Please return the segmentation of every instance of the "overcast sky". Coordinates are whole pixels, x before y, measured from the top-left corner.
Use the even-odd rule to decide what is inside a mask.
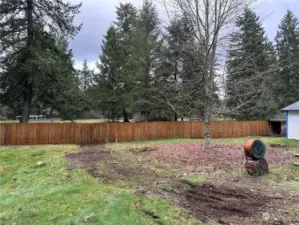
[[[113,22],[116,16],[115,10],[115,6],[119,5],[122,2],[129,2],[133,4],[137,7],[141,6],[143,0],[82,0],[83,4],[81,9],[81,13],[76,18],[76,23],[83,23],[83,27],[79,34],[71,41],[70,46],[73,50],[76,64],[76,68],[80,68],[84,59],[87,59],[89,65],[92,69],[95,63],[98,59],[98,57],[101,47],[103,35],[105,35],[108,28]],[[262,21],[267,34],[272,41],[275,36],[278,24],[288,9],[292,10],[295,15],[299,18],[299,0],[265,0],[256,10]],[[75,3],[81,2],[79,0],[69,0]]]

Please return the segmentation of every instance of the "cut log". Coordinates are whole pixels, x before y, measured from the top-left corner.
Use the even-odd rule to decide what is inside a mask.
[[[258,160],[263,158],[265,154],[266,150],[266,148],[264,144],[259,140],[248,140],[243,147],[244,147],[245,154],[246,156],[255,160]]]
[[[268,163],[267,163],[266,159],[261,159],[259,160],[246,160],[245,167],[247,171],[250,175],[257,176],[262,176],[269,173]]]

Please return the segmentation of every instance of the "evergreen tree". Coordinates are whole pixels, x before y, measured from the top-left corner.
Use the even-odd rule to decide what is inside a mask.
[[[299,100],[299,90],[298,86],[299,82],[299,22],[297,17],[289,10],[283,18],[279,26],[275,41],[276,41],[276,47],[278,58],[278,63],[280,70],[276,74],[275,85],[276,89],[275,91],[278,102],[280,109],[295,102]]]
[[[183,34],[181,43],[182,55],[182,71],[181,80],[182,78],[184,108],[187,108],[185,114],[190,117],[194,116],[202,120],[204,119],[204,100],[205,96],[204,87],[204,73],[203,69],[204,65],[203,58],[203,54],[202,44],[196,40],[196,35],[193,30],[190,22],[187,16],[182,17],[182,29],[181,33]],[[215,93],[213,97],[218,98]],[[211,92],[216,92],[216,90],[212,90]],[[213,101],[216,99],[211,99],[209,100]]]
[[[123,103],[124,109],[123,107],[123,112],[124,122],[129,122],[128,114],[131,110],[133,102],[133,95],[134,87],[136,84],[136,61],[133,56],[134,52],[134,32],[136,31],[137,11],[135,7],[130,3],[123,4],[121,3],[116,12],[117,16],[117,19],[115,23],[120,46],[122,53],[122,67],[120,71],[121,75],[121,79],[124,84],[123,87],[123,94],[122,92],[124,102]]]
[[[162,50],[160,56],[157,60],[157,66],[155,69],[155,76],[153,86],[154,95],[152,95],[153,99],[152,101],[155,101],[155,105],[160,107],[160,113],[159,117],[163,118],[165,120],[178,120],[178,101],[179,103],[178,94],[178,82],[180,77],[179,70],[179,66],[181,61],[179,48],[178,44],[179,40],[179,23],[173,19],[170,26],[166,28],[167,32],[163,38],[163,45]]]
[[[166,32],[163,38],[164,42],[163,51],[159,59],[157,68],[155,72],[155,80],[159,95],[157,95],[157,101],[167,109],[167,111],[172,111],[174,114],[174,120],[178,120],[178,115],[183,116],[189,114],[194,108],[194,104],[189,104],[198,100],[194,93],[196,92],[190,90],[199,90],[199,88],[194,86],[196,76],[195,72],[199,65],[195,63],[196,61],[193,55],[190,53],[191,49],[190,47],[194,48],[195,44],[194,39],[194,34],[191,29],[186,18],[182,17],[183,18],[174,18],[166,29]]]
[[[64,119],[72,120],[78,111],[82,111],[83,99],[77,81],[76,72],[74,68],[73,56],[72,51],[68,49],[68,42],[63,38],[54,39],[50,38],[47,44],[53,48],[47,51],[47,45],[44,45],[44,41],[40,43],[34,52],[33,59],[37,59],[37,61],[31,64],[38,63],[39,67],[37,71],[39,77],[35,81],[33,92],[34,93],[33,100],[34,106],[41,105],[45,105],[58,112],[60,116]]]
[[[236,25],[238,27],[238,31],[233,33],[231,37],[230,47],[228,61],[227,93],[228,97],[227,102],[227,106],[233,111],[232,116],[238,119],[252,120],[257,119],[266,119],[272,115],[275,111],[271,103],[273,102],[270,87],[266,85],[271,81],[271,68],[273,67],[275,58],[273,48],[267,39],[267,38],[257,15],[252,11],[246,8],[244,12],[237,20]]]
[[[79,11],[80,5],[73,5],[70,3],[66,3],[62,0],[55,0],[51,1],[45,0],[2,0],[0,3],[0,25],[1,37],[0,42],[1,68],[6,72],[2,74],[1,80],[6,80],[2,82],[3,96],[5,102],[13,101],[17,102],[22,101],[22,122],[27,122],[30,114],[32,102],[36,94],[33,90],[42,88],[38,86],[40,77],[39,75],[44,68],[39,65],[45,60],[41,57],[48,56],[47,53],[43,54],[39,51],[40,46],[47,46],[48,51],[55,51],[55,42],[50,40],[62,35],[65,38],[74,36],[80,28],[72,24],[74,17]],[[52,74],[52,76],[61,76],[58,74]],[[47,65],[53,65],[51,62]],[[54,71],[55,67],[50,69]],[[50,46],[52,43],[54,46]]]
[[[158,15],[155,5],[149,0],[145,0],[142,7],[139,12],[138,17],[137,24],[137,28],[135,33],[134,46],[134,53],[133,57],[137,64],[136,65],[137,70],[136,74],[136,78],[138,86],[136,86],[135,98],[134,103],[135,112],[138,112],[145,116],[149,116],[155,109],[154,99],[152,99],[152,95],[155,94],[152,86],[154,77],[154,71],[157,67],[157,60],[160,56],[162,44],[161,40],[159,40],[160,33],[160,29]]]
[[[90,101],[91,96],[90,95],[90,89],[93,83],[94,76],[94,72],[88,68],[87,62],[86,59],[83,62],[83,66],[81,70],[78,71],[78,73],[79,87],[85,103],[84,104],[84,108],[89,110],[91,102]]]
[[[80,87],[81,91],[86,94],[88,90],[92,84],[93,80],[93,71],[89,70],[87,63],[87,61],[86,59],[83,61],[82,70],[79,71],[79,75]]]
[[[102,45],[102,54],[100,57],[100,62],[96,65],[100,71],[96,76],[96,85],[94,88],[94,96],[97,100],[98,106],[104,113],[106,117],[114,121],[121,116],[123,108],[123,102],[124,102],[122,93],[123,89],[123,85],[121,74],[122,63],[122,59],[123,59],[121,46],[118,39],[116,29],[112,25],[108,30]]]

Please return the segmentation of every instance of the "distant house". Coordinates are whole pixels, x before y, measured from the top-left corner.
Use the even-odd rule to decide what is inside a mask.
[[[286,135],[288,139],[294,139],[299,140],[299,101],[282,109],[281,111],[286,112]]]

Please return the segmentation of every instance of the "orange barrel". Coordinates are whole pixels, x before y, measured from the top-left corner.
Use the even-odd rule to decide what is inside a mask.
[[[263,158],[265,154],[266,150],[266,148],[263,142],[259,140],[248,140],[244,145],[244,151],[246,156],[251,158],[255,160],[258,160]]]

